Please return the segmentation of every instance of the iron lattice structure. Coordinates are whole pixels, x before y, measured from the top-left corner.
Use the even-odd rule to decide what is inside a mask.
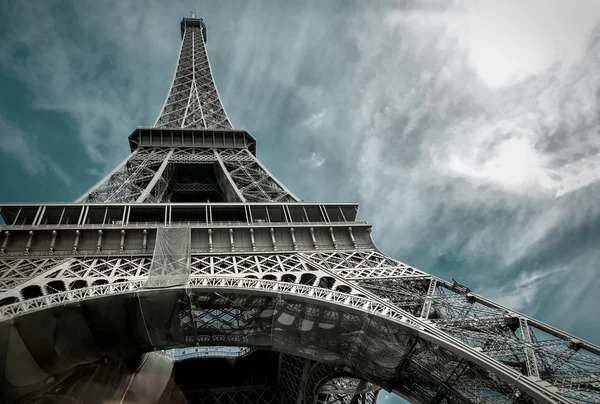
[[[600,347],[484,298],[458,283],[444,281],[380,253],[371,240],[371,225],[361,218],[356,203],[309,203],[299,200],[256,159],[256,140],[246,131],[232,129],[213,81],[206,49],[206,28],[202,19],[186,18],[182,20],[182,47],[171,89],[154,128],[137,128],[129,138],[131,155],[74,203],[3,204],[0,240],[0,401],[5,402],[133,402],[373,403],[381,386],[419,403],[595,403],[600,401]]]

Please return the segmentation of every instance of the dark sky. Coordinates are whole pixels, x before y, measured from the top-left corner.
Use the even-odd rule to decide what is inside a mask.
[[[377,246],[393,257],[444,279],[454,278],[479,293],[596,343],[600,343],[598,308],[600,246],[599,162],[600,138],[600,4],[596,1],[416,2],[400,1],[205,2],[112,1],[5,1],[0,4],[0,201],[73,201],[128,155],[127,137],[136,127],[152,125],[167,93],[179,51],[179,20],[193,10],[207,22],[209,55],[222,101],[235,127],[249,130],[258,140],[258,157],[293,193],[308,201],[360,201],[364,217],[373,223]]]

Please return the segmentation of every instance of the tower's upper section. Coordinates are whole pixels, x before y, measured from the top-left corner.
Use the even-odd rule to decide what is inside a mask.
[[[205,47],[206,27],[203,20],[192,17],[181,20],[182,40],[179,58],[174,78],[167,98],[160,114],[152,128],[137,128],[129,138],[132,154],[94,187],[79,198],[76,202],[99,203],[149,203],[254,202],[301,202],[256,159],[256,142],[248,132],[233,129],[219,98],[213,79]]]
[[[198,19],[194,17],[192,18],[183,18],[180,24],[181,28],[181,35],[183,40],[184,36],[184,35],[186,27],[198,27],[202,30],[202,34],[205,43],[207,42],[206,29],[206,25],[203,20],[204,19]]]
[[[161,112],[154,126],[160,128],[186,128],[209,129],[232,129],[232,126],[222,104],[214,82],[206,49],[206,25],[202,19],[192,18],[184,18],[181,22],[182,42],[177,66],[172,84],[168,95]]]

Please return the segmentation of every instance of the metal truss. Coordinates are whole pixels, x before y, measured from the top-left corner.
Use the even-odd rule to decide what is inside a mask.
[[[343,404],[375,404],[380,387],[363,379],[357,378],[339,368],[336,368],[326,364],[317,362],[312,364],[307,379],[305,389],[306,395],[312,397],[313,404],[332,404],[336,403]]]
[[[214,389],[210,390],[210,402],[216,404],[243,403],[270,404],[280,403],[279,392],[276,386],[251,385],[245,388],[236,386],[229,389]],[[192,403],[206,403],[206,395],[203,395],[197,398],[193,397],[187,402]]]
[[[304,402],[303,398],[304,398],[303,386],[306,382],[306,378],[310,367],[310,360],[292,355],[282,354],[280,357],[280,362],[278,372],[278,380],[282,396],[285,403],[295,404],[298,402]]]
[[[159,202],[164,194],[168,180],[169,171],[164,173],[170,156],[174,153],[170,150],[158,149],[146,150],[138,149],[130,155],[110,173],[96,185],[76,201],[80,203],[122,203],[144,201],[151,202]],[[143,200],[139,199],[143,196]]]
[[[364,380],[350,376],[342,369],[322,363],[288,354],[284,354],[280,356],[279,372],[278,370],[280,389],[284,400],[289,403],[332,404],[336,403],[345,404],[374,404],[380,388]]]
[[[407,389],[406,380],[414,380],[419,370],[429,376],[428,383],[433,383],[432,392],[442,390],[444,380],[449,380],[458,363],[465,360],[484,359],[483,355],[477,352],[467,352],[462,345],[455,343],[442,348],[439,334],[435,336],[435,330],[426,328],[408,314],[388,304],[374,302],[373,297],[364,297],[312,286],[243,278],[228,278],[220,276],[190,279],[190,287],[195,290],[252,291],[258,290],[275,292],[279,296],[303,296],[318,306],[309,306],[305,303],[275,303],[280,309],[279,324],[290,329],[279,337],[286,348],[295,350],[300,355],[308,355],[317,347],[294,329],[305,331],[329,329],[339,338],[331,340],[325,339],[326,346],[319,349],[331,350],[339,355],[349,354],[347,365],[352,372],[374,380],[395,380],[398,365],[408,370],[397,382]],[[211,339],[200,339],[195,342],[215,345],[215,333],[227,337],[221,343],[232,345],[247,344],[260,341],[248,334],[251,329],[260,330],[262,326],[252,325],[271,304],[268,300],[223,295],[216,292],[215,298],[194,300],[193,307],[211,307],[207,310],[192,310],[196,333],[207,332]],[[468,366],[470,372],[465,375],[464,394],[479,392],[478,402],[498,402],[495,397],[506,399],[511,398],[518,388],[536,397],[545,397],[549,401],[564,402],[529,379],[521,377],[520,373],[501,368],[488,361],[481,367],[472,364]],[[63,306],[71,302],[80,302],[95,297],[96,303],[104,299],[96,299],[101,296],[129,294],[137,290],[142,290],[143,281],[131,281],[59,293],[46,297],[27,300],[21,304],[3,307],[3,316],[14,310],[37,310],[54,305]],[[410,355],[406,356],[406,343],[395,346],[389,338],[401,337],[407,342],[411,340],[410,334],[424,327]],[[352,308],[357,315],[340,315],[342,307]],[[452,393],[460,397],[456,384]],[[419,391],[410,391],[417,397],[423,394]],[[389,326],[377,319],[392,321]],[[182,313],[190,312],[188,308],[182,308]],[[185,334],[185,322],[180,322]],[[417,385],[422,386],[421,381],[417,380]],[[320,308],[322,303],[329,306]]]
[[[46,273],[52,268],[65,261],[65,258],[43,258],[39,259],[22,259],[0,260],[0,293],[6,292],[16,287],[24,282],[41,274]]]
[[[273,290],[280,294],[300,295],[353,308],[418,329],[423,329],[452,346],[460,346],[467,354],[462,357],[451,351],[441,351],[440,341],[413,340],[411,351],[403,355],[402,362],[393,373],[399,377],[409,370],[411,377],[405,382],[393,378],[387,381],[408,396],[417,397],[428,403],[456,396],[468,401],[489,402],[509,402],[519,395],[527,396],[527,389],[519,383],[526,381],[554,397],[562,397],[556,402],[595,402],[600,395],[600,361],[597,347],[577,340],[544,324],[481,298],[458,285],[437,279],[373,250],[369,251],[340,251],[287,254],[224,255],[192,256],[187,287],[196,289],[219,288],[224,290],[257,289]],[[29,280],[3,294],[0,318],[6,319],[18,317],[26,313],[94,298],[144,290],[151,263],[150,257],[117,257],[75,258],[59,262],[39,260],[13,260],[11,268],[30,268]],[[248,318],[246,310],[216,308],[193,310],[193,318],[185,315],[179,320],[191,330],[224,330],[223,338],[206,338],[196,331],[188,332],[195,344],[224,344],[242,346],[253,343],[246,333]],[[499,369],[514,376],[513,384],[505,385],[497,375]],[[366,355],[359,363],[378,360],[359,350],[354,355]],[[435,378],[436,382],[425,390],[425,380],[417,377]],[[332,313],[327,321],[335,325],[340,316]],[[531,373],[535,363],[539,377]]]
[[[432,322],[436,328],[461,341],[496,361],[514,369],[531,378],[547,384],[549,388],[555,389],[566,399],[575,402],[593,402],[600,399],[600,359],[598,347],[586,343],[588,349],[582,349],[584,343],[567,334],[473,294],[457,288],[452,284],[436,279],[416,279],[409,282],[395,279],[381,280],[365,280],[359,281],[360,285],[382,297],[390,299],[395,305]],[[464,364],[456,370],[462,372],[467,370]]]
[[[92,282],[98,279],[115,279],[147,276],[150,264],[150,256],[128,256],[119,255],[113,256],[59,258],[20,258],[0,260],[0,292],[16,292],[20,284],[38,278],[76,278]],[[300,254],[258,254],[256,255],[191,255],[191,276],[222,274],[227,275],[252,275],[261,277],[265,274],[272,274],[277,278],[290,274],[311,270],[311,267],[300,259]],[[393,260],[374,250],[367,251],[344,251],[309,253],[302,254],[307,258],[318,261],[338,275],[350,280],[371,279],[405,278],[424,277],[428,275],[404,264]]]
[[[296,202],[301,201],[282,185],[256,158],[248,149],[224,149],[178,148],[145,148],[138,148],[101,181],[75,202],[82,203],[115,203],[144,202],[148,203],[169,202],[173,192],[211,190],[216,191],[221,190],[228,196],[227,201],[256,202]],[[174,182],[173,177],[175,166],[182,165],[205,165],[214,170],[219,183],[206,178],[201,182]]]
[[[239,151],[230,150],[219,154],[229,157],[223,159],[223,164],[227,172],[228,176],[233,182],[238,193],[243,201],[254,202],[261,202],[265,201],[278,202],[297,202],[300,200],[292,194],[284,185],[277,181],[261,163],[246,149]],[[246,158],[235,158],[240,155]]]
[[[388,273],[396,279],[404,277],[412,281],[417,276],[429,279],[428,275],[389,258],[377,251],[344,251],[294,254],[289,253],[275,254],[231,255],[191,255],[189,273],[191,278],[211,275],[245,277],[256,279],[274,280],[304,284],[325,285],[344,291],[353,291],[354,287],[339,279],[335,279],[333,275],[349,280],[362,279],[366,271],[375,278]],[[33,292],[44,295],[49,295],[62,291],[81,289],[85,287],[130,281],[144,280],[148,277],[152,263],[152,256],[117,256],[88,257],[84,256],[65,259],[7,259],[0,262],[4,269],[0,277],[0,282],[13,285],[0,293],[0,300],[23,301]],[[319,269],[313,262],[318,262],[325,270]]]
[[[183,36],[178,63],[173,81],[168,95],[161,112],[154,126],[166,128],[196,128],[219,129],[231,129],[232,126],[221,103],[217,89],[214,83],[205,44],[205,39],[203,35],[203,23],[192,24],[185,20],[182,24]]]

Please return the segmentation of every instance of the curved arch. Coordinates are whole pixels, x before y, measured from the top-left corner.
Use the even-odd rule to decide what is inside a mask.
[[[1,326],[10,326],[6,320],[12,317],[11,322],[15,324],[32,322],[31,317],[22,315],[50,307],[84,309],[81,313],[91,325],[90,332],[95,333],[94,321],[112,321],[115,326],[109,331],[114,335],[120,335],[117,355],[143,350],[165,349],[194,343],[185,335],[195,335],[197,345],[205,332],[222,336],[221,345],[230,345],[263,347],[285,352],[293,348],[296,355],[351,369],[357,376],[380,385],[399,383],[397,372],[400,363],[407,360],[416,345],[421,353],[432,350],[443,353],[442,360],[420,363],[418,356],[402,366],[417,377],[419,372],[439,372],[442,367],[454,366],[465,359],[481,370],[481,380],[492,377],[504,383],[509,390],[513,386],[535,399],[547,402],[560,401],[560,396],[514,370],[501,365],[463,343],[447,339],[444,333],[389,304],[376,302],[357,296],[310,286],[263,280],[237,278],[207,277],[190,279],[188,286],[168,289],[141,289],[143,281],[129,281],[118,284],[96,286],[29,300],[0,308]],[[170,307],[185,316],[193,309],[198,309],[207,314],[226,311],[242,332],[231,332],[231,326],[218,319],[210,323],[205,321],[199,330],[174,315]],[[332,328],[302,326],[306,321],[331,324]],[[128,325],[118,321],[121,315],[134,316]],[[60,309],[44,310],[49,316],[56,316]],[[168,336],[161,332],[168,325],[172,331]],[[79,327],[72,327],[71,333],[77,334]],[[195,307],[181,306],[183,301]],[[94,313],[104,313],[101,319]],[[334,334],[338,338],[327,338]]]
[[[352,292],[352,288],[346,285],[339,285],[334,289],[337,291],[344,293],[350,293]]]
[[[286,273],[282,275],[281,280],[283,282],[292,283],[296,283],[297,279],[297,278],[295,275]]]
[[[45,286],[45,289],[47,294],[51,294],[60,293],[66,291],[66,287],[63,281],[59,280],[49,281]]]
[[[28,300],[38,298],[44,295],[42,288],[38,285],[30,285],[21,289],[21,295],[23,299]]]
[[[332,289],[336,281],[334,277],[328,276],[323,276],[319,278],[318,283],[318,287],[328,289]]]
[[[0,299],[0,307],[12,305],[19,302],[19,298],[15,296],[9,296],[2,299]]]
[[[359,396],[353,401],[362,402],[369,402],[376,403],[377,395],[380,387],[360,379],[342,369],[336,368],[323,363],[316,363],[311,368],[306,382],[304,396],[306,398],[312,398],[312,403],[317,404],[335,402],[335,397],[341,395],[350,397]]]
[[[299,282],[300,284],[310,286],[314,285],[317,279],[316,275],[312,273],[305,273],[301,275]]]
[[[69,285],[69,289],[71,290],[82,289],[88,287],[88,285],[87,281],[80,279],[78,280],[72,281]]]

